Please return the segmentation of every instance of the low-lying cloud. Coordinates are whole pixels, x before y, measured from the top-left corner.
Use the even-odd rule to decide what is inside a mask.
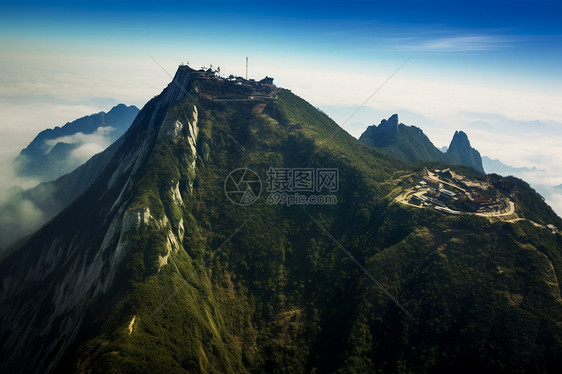
[[[24,178],[15,174],[12,162],[19,151],[16,144],[9,147],[4,148],[0,153],[0,251],[12,244],[19,239],[34,232],[57,212],[60,207],[53,199],[53,185],[46,183],[38,185],[40,181],[34,178]],[[60,159],[57,163],[57,167],[65,171],[61,174],[66,174],[82,164],[96,154],[102,151],[112,143],[114,136],[115,128],[107,126],[98,128],[95,132],[89,134],[79,133],[54,139],[48,141],[48,152],[58,143],[71,144],[75,146],[70,152],[65,159]],[[30,141],[29,137],[27,141],[21,140],[20,147]],[[32,191],[25,190],[33,187]],[[78,117],[88,113],[81,113]]]
[[[47,184],[43,184],[33,189],[32,193],[26,193],[22,188],[14,187],[0,194],[0,251],[5,249],[19,239],[34,232],[56,213],[55,204],[53,200],[53,186]]]
[[[68,156],[67,164],[79,166],[93,156],[107,148],[115,140],[114,132],[115,134],[116,129],[110,126],[98,128],[94,133],[86,134],[79,132],[72,135],[60,137],[55,139],[48,140],[47,143],[49,146],[49,152],[57,143],[73,144],[75,147]]]

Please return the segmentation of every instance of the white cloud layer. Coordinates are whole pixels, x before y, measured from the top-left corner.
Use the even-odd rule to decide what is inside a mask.
[[[79,132],[73,135],[61,137],[47,141],[47,143],[51,148],[60,142],[77,145],[77,149],[73,150],[70,156],[72,160],[67,160],[74,165],[80,165],[96,154],[104,150],[110,145],[112,140],[111,133],[117,129],[109,126],[98,128],[94,133],[86,134]]]

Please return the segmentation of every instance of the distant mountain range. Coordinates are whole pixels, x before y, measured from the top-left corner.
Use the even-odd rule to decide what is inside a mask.
[[[466,134],[462,131],[456,131],[450,144],[445,153],[438,149],[433,144],[420,128],[413,126],[409,126],[399,123],[398,115],[394,114],[387,120],[383,119],[378,126],[374,125],[368,127],[358,140],[363,143],[382,150],[387,153],[409,162],[417,162],[422,161],[429,162],[433,162],[470,167],[481,173],[484,173],[481,156],[477,150],[471,147],[470,143]]]
[[[488,173],[495,173],[501,175],[512,175],[525,172],[537,171],[538,169],[535,167],[530,168],[524,167],[513,167],[505,164],[497,159],[492,159],[486,156],[482,156],[482,161],[484,168]]]
[[[127,106],[119,103],[108,112],[101,112],[83,117],[68,123],[63,126],[45,130],[39,133],[27,147],[23,149],[14,161],[14,168],[19,176],[33,178],[42,181],[50,181],[70,172],[79,166],[96,153],[100,152],[120,137],[129,127],[140,110],[135,106]]]

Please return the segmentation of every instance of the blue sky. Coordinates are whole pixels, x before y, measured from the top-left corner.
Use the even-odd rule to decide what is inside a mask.
[[[86,1],[34,1],[0,2],[0,102],[1,118],[0,169],[7,168],[11,159],[43,128],[59,125],[81,116],[109,108],[119,102],[141,106],[164,88],[180,62],[189,62],[193,66],[220,66],[223,73],[243,75],[245,56],[250,57],[250,77],[275,76],[277,84],[290,89],[326,112],[340,124],[408,58],[407,63],[344,128],[356,137],[368,126],[396,112],[404,123],[420,126],[437,146],[447,145],[456,129],[466,130],[472,142],[482,153],[515,166],[536,166],[548,174],[524,176],[531,182],[551,186],[562,184],[562,157],[559,152],[562,134],[562,1],[482,1],[478,0],[416,1],[350,1],[333,3],[324,1],[216,1],[212,2]],[[4,171],[0,187],[13,182]],[[561,194],[557,203],[562,213]]]
[[[318,1],[272,1],[158,2],[136,1],[115,2],[107,1],[88,2],[66,1],[43,2],[37,1],[3,4],[0,29],[4,43],[38,49],[55,48],[94,53],[130,54],[141,49],[167,54],[187,52],[195,58],[210,50],[230,53],[243,50],[250,55],[257,52],[314,62],[331,59],[340,60],[342,64],[356,64],[367,67],[373,62],[394,64],[408,54],[416,54],[416,68],[427,74],[442,74],[447,79],[478,79],[484,82],[491,78],[508,83],[515,77],[527,82],[538,82],[546,89],[555,89],[562,81],[562,69],[559,63],[562,53],[562,1],[396,1],[350,1],[334,3]]]

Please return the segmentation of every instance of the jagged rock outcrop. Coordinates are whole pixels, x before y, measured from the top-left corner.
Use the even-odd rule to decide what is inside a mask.
[[[388,120],[383,119],[378,126],[373,125],[368,127],[358,140],[370,146],[381,149],[394,156],[410,162],[425,161],[445,161],[442,153],[434,146],[421,129],[414,126],[409,126],[399,123],[397,114],[393,114]]]
[[[410,162],[417,162],[421,161],[432,162],[437,162],[446,164],[468,166],[484,174],[482,161],[478,152],[470,146],[468,138],[464,132],[456,132],[451,143],[449,150],[445,153],[436,148],[420,128],[413,126],[408,126],[398,122],[398,114],[394,114],[387,120],[383,119],[378,126],[373,125],[368,127],[359,139],[363,143],[373,147],[378,148],[391,155]]]
[[[470,167],[484,174],[484,169],[482,165],[482,159],[479,152],[475,149],[471,147],[468,137],[463,131],[456,131],[448,148],[446,154],[450,163]]]

